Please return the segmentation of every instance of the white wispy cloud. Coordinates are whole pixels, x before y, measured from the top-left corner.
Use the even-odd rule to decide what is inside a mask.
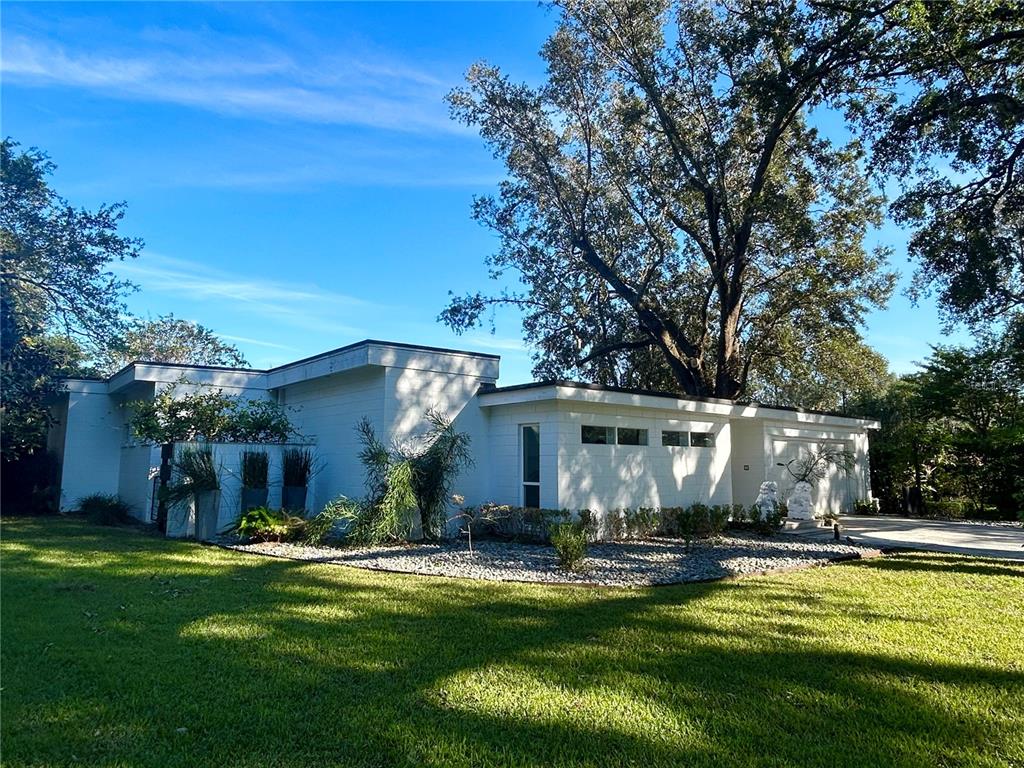
[[[370,312],[385,311],[390,308],[358,298],[308,285],[251,277],[174,257],[147,252],[138,259],[118,265],[118,273],[140,285],[144,291],[164,294],[202,301],[218,302],[222,310],[225,304],[259,317],[285,323],[292,327],[348,336],[360,336],[365,329],[351,323],[350,318]]]
[[[367,60],[361,54],[350,57],[309,55],[304,61],[261,42],[148,34],[151,44],[144,54],[120,51],[73,50],[53,40],[13,32],[5,35],[3,56],[0,69],[6,82],[39,86],[53,85],[86,89],[112,97],[175,104],[225,115],[264,119],[364,126],[407,132],[461,133],[465,129],[449,119],[442,98],[447,88],[441,77],[386,58]],[[245,51],[233,56],[224,50]]]
[[[466,344],[476,348],[498,350],[511,353],[519,353],[523,355],[528,355],[531,351],[522,339],[511,337],[504,337],[487,334],[477,334],[463,337]]]
[[[277,349],[285,351],[296,351],[296,348],[290,345],[276,343],[244,336],[225,334],[217,334],[225,340],[243,344],[256,346],[273,349]]]

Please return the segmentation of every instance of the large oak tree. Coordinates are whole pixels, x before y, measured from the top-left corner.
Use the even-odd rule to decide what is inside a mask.
[[[543,48],[549,78],[539,89],[511,82],[500,70],[479,63],[468,72],[468,85],[449,96],[454,115],[478,129],[509,172],[497,197],[477,200],[474,215],[500,235],[501,250],[489,259],[495,274],[511,270],[525,285],[523,292],[456,297],[441,318],[458,331],[476,324],[493,303],[511,303],[523,308],[525,337],[540,350],[539,372],[573,371],[604,381],[636,354],[655,352],[679,391],[734,399],[746,395],[752,370],[776,363],[793,345],[819,338],[828,327],[854,333],[869,308],[885,302],[893,276],[884,270],[885,252],[866,248],[866,233],[881,221],[882,201],[865,180],[859,143],[835,141],[809,124],[810,110],[844,106],[869,70],[864,48],[884,30],[884,12],[893,5],[858,4],[849,9],[785,3],[709,3],[696,0],[601,2],[585,1],[562,4],[563,24]]]

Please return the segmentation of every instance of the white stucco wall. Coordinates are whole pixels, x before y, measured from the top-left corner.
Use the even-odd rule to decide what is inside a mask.
[[[73,510],[78,500],[93,493],[114,494],[119,493],[120,449],[125,436],[124,416],[117,400],[109,396],[97,385],[78,385],[67,393],[67,408],[61,428],[64,434],[64,446],[61,458],[61,482],[60,507],[64,510]]]
[[[678,414],[648,409],[624,409],[611,406],[562,403],[560,407],[560,427],[558,453],[559,506],[575,510],[585,508],[601,512],[628,507],[666,507],[683,506],[699,501],[710,504],[729,504],[732,499],[730,468],[731,430],[727,420],[706,418],[680,418]],[[648,429],[648,446],[583,444],[581,438],[581,426],[586,425]],[[715,445],[711,448],[662,446],[661,430],[715,433]]]
[[[118,483],[118,496],[131,506],[131,514],[141,522],[150,522],[153,502],[154,481],[159,471],[160,463],[160,447],[146,444],[123,444],[120,450],[120,459]]]
[[[318,465],[316,492],[308,501],[311,511],[317,512],[331,499],[339,495],[358,497],[364,493],[364,472],[358,456],[361,447],[355,427],[363,417],[367,417],[381,438],[387,442],[385,411],[385,369],[378,367],[363,367],[286,386],[278,391],[278,400],[287,410],[303,441],[313,443]]]
[[[541,445],[541,505],[548,508],[587,509],[602,512],[627,507],[681,506],[697,501],[715,504],[731,504],[730,452],[731,438],[729,421],[718,418],[681,418],[674,412],[547,400],[487,407],[487,462],[490,473],[484,500],[516,505],[522,504],[522,475],[520,445],[520,426],[533,423],[539,425]],[[582,444],[581,425],[647,428],[648,446]],[[661,446],[662,430],[715,432],[715,447],[709,448]]]
[[[732,487],[733,503],[749,506],[756,501],[761,484],[767,479],[767,462],[764,437],[764,424],[762,420],[740,418],[731,420],[732,442]]]

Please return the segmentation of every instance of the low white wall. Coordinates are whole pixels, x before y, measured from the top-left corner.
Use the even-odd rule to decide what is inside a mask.
[[[154,487],[158,477],[160,462],[160,446],[138,444],[121,447],[118,493],[121,499],[130,505],[132,516],[144,523],[151,522],[151,514],[154,509]]]
[[[281,507],[282,471],[282,455],[286,448],[309,448],[313,450],[315,466],[318,459],[315,447],[306,443],[272,444],[216,443],[204,444],[177,443],[174,448],[176,457],[184,448],[195,448],[207,445],[212,449],[221,489],[218,513],[218,532],[227,531],[235,524],[241,512],[241,458],[244,451],[266,451],[269,460],[268,479],[268,506],[274,508]],[[195,535],[195,511],[192,502],[183,502],[168,509],[167,537],[186,537]],[[313,502],[317,497],[319,474],[315,472],[310,481],[307,492],[307,516],[320,512]]]

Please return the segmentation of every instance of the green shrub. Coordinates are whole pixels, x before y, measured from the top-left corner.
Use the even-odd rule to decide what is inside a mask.
[[[240,516],[236,525],[236,531],[240,536],[257,541],[269,541],[282,542],[295,540],[302,536],[307,522],[303,518],[292,515],[285,510],[262,507],[257,507],[244,513]]]
[[[321,512],[306,522],[304,534],[304,541],[315,546],[320,545],[330,537],[339,521],[353,518],[352,509],[360,507],[358,502],[342,496],[327,503]]]
[[[708,531],[708,535],[713,536],[720,535],[725,529],[729,521],[734,508],[730,505],[713,505],[708,511],[707,525]]]
[[[675,538],[681,535],[680,515],[686,510],[682,507],[662,507],[660,510],[661,519],[659,528],[656,534],[662,536]]]
[[[598,515],[591,510],[587,509],[582,509],[578,511],[579,522],[583,527],[587,534],[589,541],[597,541],[600,531],[600,520]]]
[[[655,534],[661,524],[661,515],[659,509],[642,507],[635,509],[623,509],[623,517],[625,528],[626,538],[646,538]]]
[[[734,528],[752,530],[764,535],[770,535],[780,530],[783,524],[785,515],[785,505],[780,503],[776,507],[774,512],[764,515],[759,507],[755,504],[745,508],[735,504],[733,515],[729,525]]]
[[[879,506],[877,500],[858,499],[854,502],[853,511],[855,515],[875,515],[879,514]]]
[[[604,526],[604,539],[612,541],[618,541],[624,539],[626,535],[626,522],[623,510],[616,509],[608,511],[605,515]]]
[[[555,524],[569,521],[571,515],[568,509],[527,508],[489,503],[481,506],[481,510],[478,516],[481,525],[475,531],[479,537],[487,537],[529,543],[546,544],[550,542],[550,529]]]
[[[587,533],[583,525],[578,522],[565,522],[552,525],[549,534],[551,544],[555,550],[560,566],[567,570],[574,570],[581,564],[587,554]]]
[[[77,511],[84,514],[90,523],[98,525],[119,525],[132,522],[131,513],[131,506],[115,495],[96,493],[84,497],[77,502]]]

